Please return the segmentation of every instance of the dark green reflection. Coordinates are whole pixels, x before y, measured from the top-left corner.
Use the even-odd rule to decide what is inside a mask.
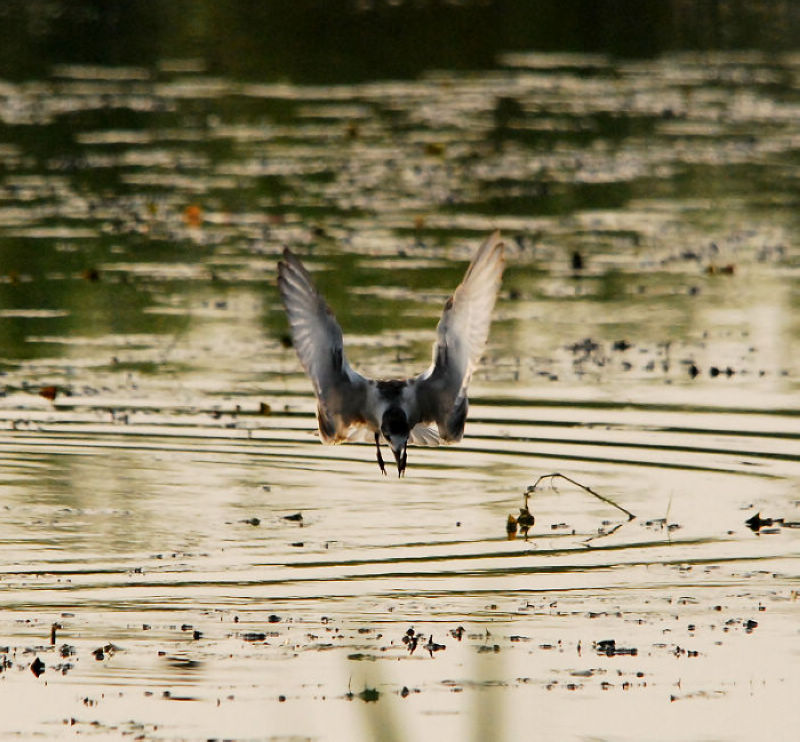
[[[770,51],[795,47],[800,27],[800,13],[795,4],[748,0],[643,3],[636,0],[468,0],[456,4],[434,0],[419,2],[293,0],[282,2],[187,0],[166,3],[155,0],[121,3],[81,0],[41,3],[10,0],[0,7],[0,69],[15,79],[40,76],[54,63],[67,63],[150,66],[162,58],[201,58],[212,73],[263,80],[289,79],[296,82],[330,82],[415,76],[429,68],[486,68],[495,64],[497,52],[513,49],[598,52],[624,56],[652,56],[668,50],[758,48]]]

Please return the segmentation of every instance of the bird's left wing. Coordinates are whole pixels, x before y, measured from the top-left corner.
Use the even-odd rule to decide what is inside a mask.
[[[437,338],[433,348],[433,362],[430,368],[415,380],[421,422],[436,422],[442,440],[454,443],[461,439],[467,411],[467,389],[472,373],[478,362],[486,344],[492,313],[501,282],[504,265],[504,245],[499,232],[494,232],[481,246],[467,270],[462,282],[447,301],[437,328]]]
[[[318,401],[318,414],[321,438],[326,442],[337,442],[346,438],[352,425],[364,424],[363,414],[370,381],[350,368],[344,353],[342,330],[333,313],[314,284],[309,274],[297,256],[284,247],[283,260],[278,263],[278,285],[292,333],[294,346],[301,362],[312,382]]]

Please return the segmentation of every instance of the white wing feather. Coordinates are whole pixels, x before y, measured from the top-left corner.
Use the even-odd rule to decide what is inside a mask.
[[[504,267],[504,245],[498,232],[494,232],[482,245],[469,267],[462,282],[447,301],[437,328],[437,339],[433,347],[433,363],[427,371],[415,380],[419,402],[422,422],[436,422],[441,437],[447,441],[459,440],[463,432],[463,423],[466,416],[466,395],[471,376],[484,350],[488,335],[492,313],[500,286]]]
[[[313,384],[318,401],[318,416],[321,438],[326,442],[337,442],[345,438],[351,426],[363,424],[363,407],[369,381],[350,367],[344,355],[342,331],[335,317],[299,259],[287,247],[283,254],[284,260],[279,263],[278,284],[292,333],[295,350]]]

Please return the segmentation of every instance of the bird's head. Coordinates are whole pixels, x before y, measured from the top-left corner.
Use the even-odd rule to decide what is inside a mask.
[[[408,420],[404,411],[397,407],[389,407],[384,414],[381,423],[381,433],[388,442],[391,448],[397,464],[399,477],[403,475],[406,468],[407,454],[407,445],[410,432]]]

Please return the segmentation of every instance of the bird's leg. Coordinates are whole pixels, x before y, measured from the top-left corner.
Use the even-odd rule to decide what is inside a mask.
[[[377,462],[383,475],[387,474],[385,467],[384,461],[381,453],[379,441],[380,437],[380,434],[376,432],[375,435],[375,440],[377,456]]]
[[[401,460],[398,463],[398,476],[403,477],[405,473],[407,460],[407,448],[404,447]]]

